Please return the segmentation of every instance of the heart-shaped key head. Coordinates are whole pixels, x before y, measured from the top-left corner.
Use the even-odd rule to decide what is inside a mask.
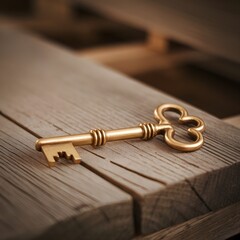
[[[175,132],[173,127],[165,129],[164,134],[164,138],[167,144],[173,148],[182,151],[188,152],[197,150],[203,145],[204,141],[202,134],[202,133],[205,129],[205,124],[202,119],[199,118],[194,116],[189,115],[186,109],[176,104],[164,104],[157,107],[154,112],[154,117],[159,123],[159,125],[172,125],[164,115],[165,112],[168,111],[178,113],[180,116],[178,120],[179,124],[194,124],[195,126],[188,128],[188,135],[194,139],[194,141],[192,142],[182,142],[175,139],[174,136]]]

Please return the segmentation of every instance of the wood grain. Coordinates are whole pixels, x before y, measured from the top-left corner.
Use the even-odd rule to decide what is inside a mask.
[[[205,144],[201,150],[190,153],[181,153],[170,148],[164,144],[160,137],[147,142],[138,140],[110,143],[104,147],[95,149],[90,146],[77,149],[82,157],[82,165],[113,183],[134,197],[134,217],[137,231],[146,234],[180,223],[213,210],[217,210],[234,203],[240,200],[240,186],[239,182],[240,164],[240,151],[239,147],[240,137],[240,130],[231,126],[208,114],[189,105],[119,74],[59,48],[14,30],[1,29],[0,34],[0,70],[1,75],[0,108],[4,116],[8,117],[35,135],[42,136],[69,134],[85,132],[93,128],[100,127],[104,129],[126,127],[145,121],[153,121],[153,110],[157,105],[168,102],[180,104],[188,109],[191,114],[199,116],[206,122]],[[185,128],[179,128],[179,136],[185,138]],[[81,166],[75,170],[81,172]]]
[[[168,228],[162,230],[153,234],[143,237],[136,238],[136,240],[161,240],[165,239],[170,240],[172,239],[177,240],[183,240],[181,239],[190,240],[194,239],[197,240],[207,239],[210,240],[225,240],[235,235],[240,233],[240,202],[237,203],[222,209],[215,212],[211,212],[195,218],[181,224]]]
[[[100,1],[94,0],[75,0],[75,2],[83,4],[114,19],[117,19],[123,21],[128,24],[143,28],[149,31],[158,33],[169,38],[174,39],[199,49],[228,59],[240,63],[240,47],[239,49],[240,33],[238,25],[240,21],[239,9],[240,5],[237,1],[225,2],[194,1],[183,2],[176,0],[172,1],[164,0],[159,1],[139,0],[135,0],[129,1],[125,0],[119,1],[104,0]]]
[[[131,197],[85,168],[79,165],[72,165],[62,164],[53,169],[48,168],[42,154],[33,150],[33,144],[36,138],[2,116],[0,116],[0,213],[0,239],[34,239],[38,238],[43,239],[111,239],[128,239],[132,237],[134,233],[132,201]]]

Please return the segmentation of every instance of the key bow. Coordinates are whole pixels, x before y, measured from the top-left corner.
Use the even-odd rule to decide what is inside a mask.
[[[167,144],[173,148],[178,150],[187,152],[194,151],[198,149],[202,146],[204,141],[203,138],[202,133],[205,129],[205,124],[202,119],[198,118],[199,117],[189,115],[186,109],[178,105],[174,104],[164,104],[157,107],[154,112],[154,118],[158,121],[160,126],[164,125],[168,126],[169,125],[172,127],[165,128],[164,131],[164,139]],[[178,120],[179,123],[183,125],[183,124],[190,123],[195,124],[197,125],[193,127],[189,127],[187,131],[189,136],[193,138],[195,142],[189,143],[179,141],[174,138],[175,132],[175,131],[171,124],[168,120],[163,114],[167,111],[174,112],[179,114],[180,116]]]

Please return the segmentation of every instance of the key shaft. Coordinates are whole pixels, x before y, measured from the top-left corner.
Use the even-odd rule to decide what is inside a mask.
[[[161,125],[150,123],[144,123],[136,127],[125,128],[110,130],[96,129],[92,130],[88,133],[72,135],[44,138],[38,139],[35,146],[38,151],[41,151],[42,146],[47,145],[52,145],[66,143],[71,143],[75,146],[91,145],[96,146],[100,146],[105,144],[106,142],[123,140],[139,138],[142,138],[146,140],[150,139],[157,135],[160,132],[165,129],[171,128],[171,126],[166,124],[167,125]]]

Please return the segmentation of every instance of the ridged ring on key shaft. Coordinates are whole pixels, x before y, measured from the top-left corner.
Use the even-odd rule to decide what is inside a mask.
[[[90,134],[92,135],[93,140],[92,145],[95,146],[100,146],[106,144],[106,134],[104,130],[102,129],[92,129],[94,130],[90,130]]]
[[[138,125],[142,128],[143,132],[143,136],[142,139],[147,140],[151,139],[157,135],[157,131],[155,125],[156,124],[150,123],[142,123]]]

